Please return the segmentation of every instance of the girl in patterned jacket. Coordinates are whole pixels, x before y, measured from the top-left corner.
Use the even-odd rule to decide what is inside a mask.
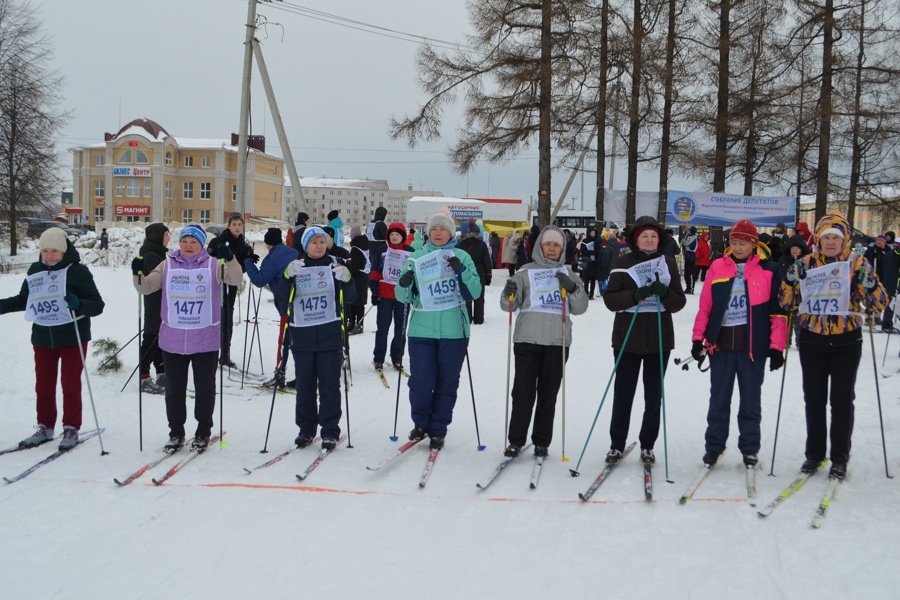
[[[831,466],[830,477],[841,479],[845,477],[851,447],[856,377],[861,357],[864,315],[878,314],[886,306],[888,298],[872,267],[864,257],[852,253],[850,244],[851,228],[845,216],[837,210],[819,220],[815,232],[815,251],[799,260],[789,268],[781,287],[780,302],[785,309],[798,311],[800,327],[798,347],[802,371],[807,430],[806,459],[801,468],[803,473],[814,473],[825,458],[828,438],[826,411],[830,399],[831,407],[830,452]]]

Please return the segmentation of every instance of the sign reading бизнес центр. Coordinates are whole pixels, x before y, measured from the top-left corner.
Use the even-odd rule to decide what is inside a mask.
[[[779,223],[783,223],[789,227],[793,227],[797,200],[795,196],[777,197],[748,196],[720,193],[684,192],[669,190],[667,197],[667,219],[682,223],[727,227],[743,219],[748,219],[759,227],[774,227]]]

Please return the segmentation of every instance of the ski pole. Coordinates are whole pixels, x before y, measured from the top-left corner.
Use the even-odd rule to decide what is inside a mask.
[[[138,335],[140,335],[142,320],[142,302],[143,294],[141,290],[141,274],[139,273],[137,277],[138,307]],[[143,452],[142,437],[142,387],[139,382],[138,390],[139,408],[139,451]],[[138,346],[138,352],[139,358],[138,367],[140,367],[144,359],[140,350],[140,343]]]
[[[461,302],[458,306],[460,315],[462,332],[465,345],[465,356],[472,400],[474,421],[476,430],[477,446],[478,451],[483,451],[487,447],[481,444],[475,399],[474,388],[468,350],[468,342],[469,338],[466,333],[467,315],[464,309],[465,303],[461,291],[461,279],[459,273],[456,274],[457,282],[457,292]]]
[[[124,390],[128,385],[133,377],[138,371],[142,362],[148,356],[152,349],[158,338],[158,332],[154,339],[154,344],[151,344],[147,349],[140,357],[138,363],[121,389],[120,393],[124,392]]]
[[[90,382],[88,369],[86,365],[85,355],[78,326],[78,317],[76,317],[74,310],[70,309],[70,313],[73,320],[73,326],[75,329],[77,342],[85,379],[87,386],[93,414],[95,421],[95,425],[97,429],[99,442],[101,447],[101,456],[109,454],[104,448],[102,440],[102,429],[100,428]]]
[[[288,316],[289,312],[281,317],[282,323],[279,328],[280,330],[279,335],[276,367],[274,378],[273,392],[264,445],[264,447],[259,453],[268,453],[267,447],[273,415],[276,396],[280,388],[284,387],[285,379],[285,373],[288,355],[289,336],[287,332],[289,320]]]
[[[503,446],[505,450],[507,445],[509,424],[510,388],[511,355],[512,345],[513,321],[513,306],[515,295],[511,293],[508,297],[509,304],[509,308],[508,312],[509,316],[507,359],[506,382],[506,399],[505,426]]]
[[[219,385],[220,407],[220,425],[219,448],[225,447],[223,424],[224,398],[224,370],[222,358],[222,352],[225,347],[225,328],[223,319],[226,313],[225,306],[226,285],[224,279],[225,260],[220,258],[219,263],[221,267],[219,272],[221,277],[220,286],[220,346],[219,369]]]
[[[343,341],[342,348],[342,368],[344,380],[344,391],[347,426],[347,448],[352,448],[350,433],[350,420],[349,401],[347,371],[347,363],[349,359],[348,344],[348,338],[345,323],[345,308],[344,301],[343,288],[342,285],[339,292],[340,306],[341,312],[340,317],[341,329]]]
[[[580,474],[578,470],[595,427],[599,415],[608,393],[609,388],[611,384],[624,352],[619,352],[602,397],[600,404],[596,413],[580,456],[575,468],[570,470],[571,477],[578,477]],[[623,340],[622,347],[624,348],[629,338],[639,312],[639,308],[643,301],[642,299],[635,307],[635,311]]]
[[[566,332],[566,322],[567,292],[564,286],[560,285],[561,296],[562,334],[561,359],[562,375],[561,381],[562,389],[562,462],[570,462],[565,453],[566,427],[566,341],[567,337]]]
[[[255,303],[253,300],[254,292],[253,287],[251,284],[250,293],[250,301],[248,301],[247,310],[247,317],[245,321],[244,346],[242,353],[242,358],[241,389],[244,389],[244,384],[245,372],[248,364],[247,355],[247,334],[249,326],[249,317],[251,304]],[[257,326],[258,320],[258,311],[254,321],[254,331]],[[251,344],[251,356],[252,354],[252,342]]]
[[[886,477],[891,480],[893,477],[889,472],[888,460],[886,450],[886,443],[885,439],[883,419],[879,380],[875,355],[874,331],[873,326],[873,319],[869,319],[869,325],[870,339],[873,361],[873,367],[875,378],[876,393],[879,415],[880,428],[882,441]]]
[[[780,422],[780,418],[785,384],[787,367],[788,367],[787,360],[790,352],[792,331],[793,307],[789,313],[787,319],[787,326],[788,334],[785,355],[785,363],[783,367],[782,378],[779,397],[776,421],[776,427],[774,437],[772,458],[769,476],[774,476],[774,468]]]
[[[143,330],[139,327],[138,333],[116,351],[113,355],[109,356],[103,360],[98,367],[98,369],[102,369],[105,365],[111,361],[128,346],[132,342],[140,336]]]
[[[663,341],[662,328],[661,309],[662,303],[661,298],[657,298],[658,343],[660,371],[660,386],[661,396],[660,394],[664,443],[665,475],[667,483],[675,483],[669,477],[669,469],[667,445],[667,430],[665,400],[665,385],[664,381],[665,373],[665,364],[663,350]],[[659,281],[659,277],[657,273],[657,281]]]
[[[399,405],[401,381],[402,372],[398,372],[398,380],[395,407],[395,414],[393,434],[390,438],[394,442],[398,441],[397,430],[399,409]],[[405,346],[406,337],[407,321],[409,304],[404,302],[402,330],[401,337]]]

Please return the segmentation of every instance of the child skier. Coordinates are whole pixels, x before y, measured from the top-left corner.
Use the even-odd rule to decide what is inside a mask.
[[[368,300],[368,289],[370,280],[371,264],[369,253],[369,242],[367,237],[362,234],[360,226],[352,226],[350,233],[350,259],[349,263],[356,291],[356,298],[352,304],[347,305],[346,328],[348,335],[358,335],[363,333],[364,327],[365,308]]]
[[[326,253],[328,237],[322,228],[314,226],[305,229],[301,242],[305,258],[289,264],[278,287],[275,299],[281,313],[287,310],[292,352],[295,364],[296,388],[295,422],[300,431],[294,442],[299,449],[310,445],[320,426],[323,449],[332,450],[336,447],[340,434],[341,403],[340,381],[344,344],[342,321],[344,310],[355,298],[355,289],[349,269],[336,258]],[[320,401],[317,406],[317,389]]]
[[[376,370],[382,369],[387,349],[388,332],[393,321],[394,333],[390,348],[391,365],[396,369],[401,370],[406,341],[403,333],[404,325],[404,303],[396,299],[395,292],[396,285],[406,268],[407,259],[413,251],[411,247],[405,244],[406,230],[402,223],[394,222],[387,228],[387,245],[382,246],[375,254],[370,274],[370,285],[372,296],[372,304],[377,307],[376,319],[377,327],[373,357],[373,363]]]
[[[151,294],[162,289],[159,345],[163,353],[166,377],[166,411],[170,433],[163,450],[169,454],[178,451],[185,443],[186,399],[189,366],[192,370],[196,394],[194,412],[197,424],[191,450],[204,452],[209,445],[215,408],[217,359],[222,343],[222,284],[238,286],[244,273],[227,244],[218,247],[218,262],[205,251],[206,234],[200,225],[192,224],[183,228],[179,235],[179,248],[153,270],[145,274],[141,282],[143,294]],[[132,271],[136,276],[146,270],[143,260],[136,257],[132,263]]]
[[[411,313],[408,328],[411,374],[409,382],[412,420],[415,426],[409,435],[409,440],[420,440],[428,435],[431,448],[437,450],[442,448],[456,401],[461,369],[465,358],[470,329],[463,303],[480,295],[482,287],[479,276],[468,254],[456,248],[455,223],[449,215],[437,214],[429,219],[427,230],[428,240],[425,247],[409,256],[406,265],[406,272],[401,276],[396,289],[397,299],[410,305]]]
[[[158,342],[160,323],[162,291],[158,291],[145,297],[143,301],[143,335],[140,353],[140,385],[143,392],[153,394],[165,394],[165,371],[162,354]],[[162,223],[151,223],[145,230],[146,237],[139,251],[139,256],[143,259],[145,270],[151,271],[166,258],[170,236],[169,229]],[[157,377],[155,382],[150,376],[150,368],[151,364],[155,366]]]
[[[856,378],[862,351],[863,312],[870,318],[884,309],[888,299],[887,293],[875,275],[874,270],[865,258],[852,253],[850,243],[851,229],[845,215],[836,211],[823,217],[815,227],[815,252],[803,257],[790,267],[781,288],[780,303],[787,310],[798,309],[800,328],[798,347],[803,378],[807,433],[805,453],[806,459],[801,468],[803,473],[814,473],[826,456],[828,437],[826,414],[829,401],[831,406],[830,453],[831,466],[830,477],[841,479],[845,477],[851,448]]]
[[[218,236],[209,241],[208,252],[213,258],[220,258],[218,251],[223,246],[227,246],[238,263],[243,273],[245,259],[252,255],[252,250],[244,237],[244,217],[239,213],[232,213],[228,219],[227,228]],[[224,327],[223,342],[220,355],[220,362],[225,366],[233,369],[238,367],[231,358],[230,351],[234,320],[233,315],[239,281],[233,285],[226,285],[226,294],[224,306],[225,313],[222,317],[222,326]]]
[[[33,323],[31,340],[35,359],[37,426],[33,435],[20,442],[20,446],[31,447],[53,440],[57,417],[56,396],[57,374],[61,364],[60,378],[63,392],[63,436],[59,446],[59,450],[68,450],[76,445],[82,421],[81,377],[88,344],[91,338],[90,317],[101,315],[105,306],[88,268],[81,263],[79,254],[62,229],[49,228],[39,237],[40,259],[31,265],[18,295],[0,301],[0,314],[25,311],[25,320]],[[80,335],[81,349],[77,346]]]
[[[761,393],[767,357],[772,371],[783,368],[787,332],[786,315],[777,299],[781,285],[781,274],[777,264],[767,259],[765,251],[759,248],[759,236],[755,225],[747,219],[734,224],[729,237],[729,246],[724,256],[711,263],[708,275],[709,283],[701,290],[699,311],[693,327],[691,356],[699,362],[705,354],[709,355],[711,380],[704,463],[713,466],[725,449],[728,436],[731,402],[735,378],[738,383],[740,402],[738,417],[739,436],[738,447],[748,468],[756,467],[760,447]]]
[[[537,398],[537,405],[531,437],[535,456],[546,456],[552,439],[556,401],[563,374],[563,345],[567,361],[572,338],[572,324],[570,319],[565,319],[565,340],[561,321],[563,313],[561,289],[566,289],[566,315],[579,315],[585,313],[590,302],[580,278],[564,265],[565,238],[559,228],[551,225],[544,228],[538,236],[532,262],[527,263],[512,277],[508,279],[500,300],[500,307],[508,313],[510,309],[510,296],[513,296],[512,309],[520,311],[516,321],[514,339],[515,373],[512,394],[513,401],[506,457],[516,457],[524,445]]]

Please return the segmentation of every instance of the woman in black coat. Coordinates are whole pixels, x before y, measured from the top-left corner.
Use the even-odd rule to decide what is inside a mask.
[[[371,263],[369,259],[369,241],[366,235],[362,234],[360,228],[355,226],[351,228],[350,245],[350,255],[349,266],[356,289],[356,298],[351,305],[347,306],[345,315],[347,331],[350,335],[356,335],[363,332],[363,321],[365,314],[365,308],[368,301],[368,290],[371,267]]]
[[[491,284],[492,272],[492,266],[488,248],[482,238],[480,227],[476,225],[470,225],[466,236],[458,243],[457,248],[466,252],[470,255],[478,273],[482,286],[481,294],[473,301],[467,301],[466,305],[470,320],[474,324],[484,324],[484,288]]]

